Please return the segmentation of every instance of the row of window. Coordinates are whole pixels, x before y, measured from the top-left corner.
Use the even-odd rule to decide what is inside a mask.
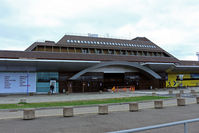
[[[125,46],[137,47],[150,48],[156,48],[156,46],[150,45],[140,45],[136,44],[122,43],[108,42],[93,41],[89,41],[77,40],[67,40],[67,43],[77,43],[92,44],[97,44],[110,45]]]
[[[95,49],[93,52],[97,54],[107,54],[122,55],[130,55],[145,56],[159,56],[170,57],[166,54],[161,52],[153,52],[141,51],[137,51],[121,50],[115,50]],[[81,51],[83,53],[92,53],[92,50],[91,50],[87,48],[82,48]]]
[[[76,53],[93,54],[104,54],[121,55],[130,55],[147,56],[159,56],[168,57],[170,56],[163,52],[158,52],[142,51],[125,50],[108,49],[104,49],[90,48],[83,48],[67,47],[53,47],[39,46],[37,47],[36,47],[35,51],[40,51],[57,52],[63,52]]]

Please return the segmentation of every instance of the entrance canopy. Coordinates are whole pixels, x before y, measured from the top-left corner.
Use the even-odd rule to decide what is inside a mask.
[[[85,69],[79,72],[70,78],[70,80],[75,80],[77,79],[82,75],[88,72],[90,72],[102,67],[108,66],[112,66],[116,65],[119,66],[117,65],[123,66],[127,66],[138,69],[146,73],[147,73],[152,76],[156,79],[161,79],[161,78],[157,73],[150,69],[146,67],[141,65],[138,63],[130,62],[114,61],[112,62],[104,62],[91,67]]]

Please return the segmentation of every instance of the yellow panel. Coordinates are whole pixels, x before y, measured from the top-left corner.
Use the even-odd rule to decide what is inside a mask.
[[[166,87],[177,87],[181,86],[181,83],[183,87],[190,86],[199,86],[199,80],[191,80],[191,75],[189,74],[168,74],[168,80],[166,82]],[[188,79],[186,80],[181,80],[183,81],[177,80],[176,80],[178,75],[183,75],[183,79]]]

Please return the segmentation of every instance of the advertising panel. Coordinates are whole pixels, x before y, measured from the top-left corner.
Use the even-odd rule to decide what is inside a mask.
[[[26,72],[22,73],[7,72],[5,73],[0,73],[0,93],[25,93],[36,92],[36,73],[24,73]]]

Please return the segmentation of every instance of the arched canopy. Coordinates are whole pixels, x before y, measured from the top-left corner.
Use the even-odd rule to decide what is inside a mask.
[[[112,62],[104,62],[91,67],[85,69],[79,72],[71,77],[70,80],[75,80],[77,79],[82,75],[86,73],[96,69],[102,67],[113,65],[121,65],[133,67],[141,70],[149,74],[155,78],[157,79],[161,79],[161,78],[157,73],[146,67],[139,64],[140,63],[128,62],[123,62],[119,61],[115,62],[116,61]]]

